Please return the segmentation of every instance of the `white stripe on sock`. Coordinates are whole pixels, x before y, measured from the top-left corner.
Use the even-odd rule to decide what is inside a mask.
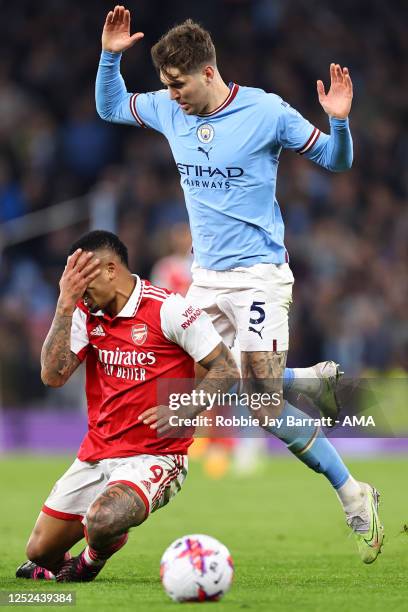
[[[88,545],[85,549],[83,554],[85,562],[90,566],[100,566],[105,564],[106,560],[95,560],[90,557],[89,552],[89,547]]]

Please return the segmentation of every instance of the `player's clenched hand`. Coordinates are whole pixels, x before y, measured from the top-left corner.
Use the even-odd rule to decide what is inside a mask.
[[[168,406],[160,405],[148,409],[141,414],[138,418],[141,422],[142,420],[145,425],[149,425],[151,429],[157,429],[159,434],[167,433],[171,430],[171,426],[169,423],[170,416],[175,413],[170,410]]]
[[[116,5],[113,11],[110,11],[107,15],[104,26],[102,36],[102,48],[105,50],[118,53],[126,50],[135,44],[139,40],[145,36],[141,31],[130,36],[130,11],[124,8],[124,6]]]
[[[67,263],[59,283],[60,291],[58,306],[67,314],[72,314],[75,309],[76,302],[81,298],[89,284],[99,275],[101,271],[99,267],[100,261],[92,252],[84,252],[79,248],[67,259]]]
[[[151,429],[156,430],[159,435],[171,435],[173,437],[189,437],[190,434],[186,427],[178,424],[182,422],[182,416],[179,409],[175,414],[174,410],[170,410],[169,406],[160,405],[148,409],[141,414],[138,418],[141,422],[142,420],[145,425],[149,425]],[[171,425],[169,421],[171,416],[177,416],[177,425]]]
[[[332,63],[330,66],[330,80],[331,78],[330,89],[326,95],[324,85],[321,80],[317,80],[317,89],[319,101],[326,113],[330,116],[342,119],[347,118],[350,112],[353,95],[353,87],[348,68],[341,68],[340,65]]]

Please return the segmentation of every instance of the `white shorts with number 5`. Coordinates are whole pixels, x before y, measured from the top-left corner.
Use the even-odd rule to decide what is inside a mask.
[[[289,337],[288,316],[292,298],[293,275],[288,264],[259,264],[246,268],[242,267],[226,271],[207,270],[193,265],[193,280],[186,297],[195,305],[208,313],[215,327],[227,346],[232,347],[236,339],[242,351],[286,351],[289,347]]]
[[[108,486],[118,483],[126,484],[135,490],[144,503],[146,511],[145,516],[167,504],[170,500],[181,488],[187,474],[188,464],[187,456],[181,455],[153,455],[144,454],[123,458],[104,459],[94,462],[84,462],[77,459],[57,482],[44,504],[42,511],[51,516],[65,520],[79,520],[84,522],[84,518],[89,507],[96,498]]]

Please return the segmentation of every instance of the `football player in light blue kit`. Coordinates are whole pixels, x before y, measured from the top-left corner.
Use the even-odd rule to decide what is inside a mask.
[[[330,65],[331,86],[327,94],[321,81],[316,82],[319,102],[329,116],[330,135],[323,134],[278,96],[259,89],[224,82],[217,68],[215,49],[209,33],[190,20],[171,29],[152,49],[152,58],[165,89],[151,93],[129,94],[120,73],[121,53],[143,38],[142,32],[130,35],[130,13],[122,5],[107,14],[102,36],[102,52],[96,82],[96,102],[99,115],[108,121],[157,130],[167,138],[179,173],[190,221],[194,252],[193,283],[188,294],[191,300],[208,312],[227,345],[231,345],[237,338],[241,351],[241,369],[243,378],[256,379],[257,389],[270,392],[280,391],[283,377],[286,389],[295,384],[306,393],[324,378],[324,372],[313,369],[285,369],[288,346],[288,312],[291,301],[293,279],[284,242],[284,224],[275,194],[279,156],[283,148],[291,149],[332,171],[344,171],[351,167],[353,153],[348,121],[352,98],[352,85],[348,70],[335,64]],[[350,474],[337,452],[321,431],[315,426],[268,428],[303,462],[317,472],[324,474],[335,489],[346,514],[347,522],[355,534],[361,558],[366,563],[373,562],[382,548],[383,530],[378,517],[378,493],[372,486],[356,481]],[[283,401],[280,416],[305,416],[298,409]],[[319,366],[333,367],[332,361]],[[338,378],[336,369],[331,378]]]

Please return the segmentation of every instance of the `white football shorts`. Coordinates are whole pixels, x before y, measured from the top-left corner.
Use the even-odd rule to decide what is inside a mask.
[[[123,458],[105,459],[94,462],[84,462],[77,459],[65,473],[56,483],[44,504],[42,511],[56,518],[67,520],[78,520],[85,522],[85,516],[88,509],[95,499],[106,487],[116,483],[123,483],[133,488],[143,500],[146,510],[146,517],[151,513],[167,504],[176,494],[180,489],[186,477],[188,468],[188,458],[184,455],[153,455],[144,454]]]
[[[208,313],[217,331],[221,336],[225,344],[231,348],[236,340],[242,351],[286,351],[289,347],[289,333],[288,316],[292,299],[293,275],[288,264],[258,264],[247,268],[241,267],[226,271],[207,270],[194,265],[192,269],[193,280],[186,297],[195,305]]]

